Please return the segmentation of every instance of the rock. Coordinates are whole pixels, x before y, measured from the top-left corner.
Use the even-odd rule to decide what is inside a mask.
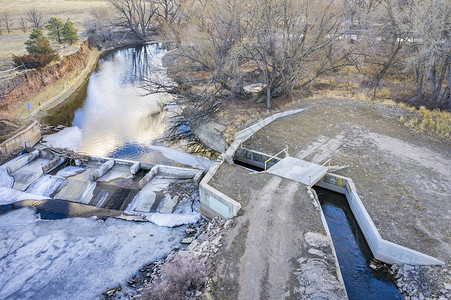
[[[198,290],[196,291],[194,296],[196,297],[200,297],[202,294],[202,292]]]
[[[414,270],[414,266],[413,266],[406,264],[405,264],[403,268],[404,272],[409,272]]]
[[[231,227],[232,225],[232,220],[228,219],[230,220],[227,220],[224,224],[224,228],[227,229]]]
[[[111,288],[113,289],[110,289],[102,293],[104,295],[108,297],[110,297],[116,292],[116,288]]]
[[[204,233],[203,233],[198,236],[198,240],[203,241],[207,240],[208,238],[208,236]]]
[[[180,243],[185,244],[191,244],[193,242],[194,238],[192,237],[186,237],[180,241],[182,242]]]
[[[197,244],[199,244],[197,240],[195,240],[187,247],[188,251],[191,251],[199,245]]]
[[[196,230],[193,228],[186,228],[185,233],[186,231],[186,234],[190,235],[196,233]]]
[[[396,271],[400,268],[399,267],[397,264],[393,264],[391,267],[391,270]]]
[[[447,290],[451,290],[451,284],[449,283],[444,283],[444,288]]]

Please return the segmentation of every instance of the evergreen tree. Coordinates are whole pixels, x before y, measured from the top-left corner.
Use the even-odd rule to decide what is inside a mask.
[[[63,42],[62,41],[62,30],[64,26],[64,24],[62,20],[58,18],[52,17],[49,21],[47,25],[46,24],[46,29],[49,30],[48,36],[50,37],[48,38],[55,40],[59,43]]]
[[[56,52],[55,51],[50,45],[50,43],[48,39],[44,36],[42,31],[41,30],[37,28],[33,28],[28,40],[25,43],[27,52],[31,54],[42,54],[50,56],[56,56]]]
[[[78,40],[77,31],[74,27],[72,22],[71,22],[69,18],[64,25],[62,29],[62,31],[63,41],[71,44],[76,41]]]

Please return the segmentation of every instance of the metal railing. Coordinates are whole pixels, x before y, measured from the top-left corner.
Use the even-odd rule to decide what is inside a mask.
[[[274,159],[275,158],[283,152],[285,152],[285,157],[289,156],[288,155],[288,147],[285,148],[265,161],[265,167],[264,169],[266,173],[267,169],[267,163]]]
[[[327,172],[330,172],[330,166],[331,158],[325,162],[317,169],[309,175],[309,188],[310,188],[318,182],[322,177],[322,176],[320,177],[312,183],[312,176],[319,171],[323,167],[327,164],[328,166]]]

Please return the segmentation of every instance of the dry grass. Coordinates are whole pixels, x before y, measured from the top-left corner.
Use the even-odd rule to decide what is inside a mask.
[[[92,7],[104,6],[108,3],[103,0],[89,0],[85,1],[81,0],[44,0],[38,1],[34,0],[17,0],[13,1],[7,0],[0,0],[0,13],[5,12],[9,13],[13,23],[11,34],[6,34],[6,30],[2,29],[3,33],[0,37],[0,70],[4,70],[10,68],[11,64],[11,54],[20,55],[26,54],[24,43],[28,38],[30,32],[24,33],[20,28],[19,18],[25,17],[29,8],[34,7],[43,13],[46,20],[52,17],[57,17],[65,20],[69,18],[73,21],[75,26],[78,30],[79,34],[84,31],[84,22],[89,16],[89,9]],[[71,53],[78,47],[68,47],[60,50],[60,55],[66,55]],[[56,49],[59,45],[53,42],[52,46]],[[0,21],[0,28],[4,28],[4,24]]]
[[[145,286],[141,292],[140,299],[151,300],[174,300],[194,298],[196,291],[203,290],[207,282],[210,270],[202,258],[191,253],[185,256],[177,255],[173,258],[165,263],[162,268],[159,280],[154,281]],[[191,296],[185,297],[188,295],[193,295]]]
[[[401,117],[401,121],[405,125],[413,129],[438,136],[439,137],[447,139],[451,138],[451,113],[447,111],[442,111],[438,109],[430,110],[423,106],[417,109],[404,103],[397,103],[391,100],[387,100],[381,103],[385,105],[390,106],[397,106],[405,109],[411,112],[417,113],[418,117]]]

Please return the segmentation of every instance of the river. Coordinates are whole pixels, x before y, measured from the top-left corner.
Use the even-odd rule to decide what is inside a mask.
[[[171,104],[172,97],[166,93],[160,94],[147,95],[141,87],[143,79],[158,77],[163,80],[167,80],[165,70],[162,66],[162,58],[167,51],[162,44],[153,44],[115,50],[106,54],[99,60],[97,68],[90,76],[89,80],[71,100],[56,109],[46,121],[47,125],[63,125],[73,127],[80,131],[81,140],[78,151],[89,155],[138,160],[144,162],[164,164],[187,164],[197,167],[205,167],[196,157],[190,156],[183,152],[184,148],[182,144],[173,145],[164,140],[170,128],[170,120],[178,106]]]

